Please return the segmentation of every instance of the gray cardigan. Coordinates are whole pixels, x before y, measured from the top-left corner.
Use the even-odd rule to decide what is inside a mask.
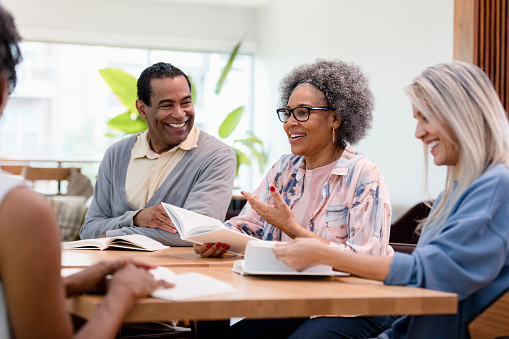
[[[236,159],[233,150],[221,141],[204,132],[200,131],[197,147],[187,151],[181,160],[154,194],[145,207],[149,207],[164,202],[222,220],[223,221],[232,196],[233,183],[236,170]],[[187,246],[192,244],[181,240],[178,234],[173,234],[156,228],[138,227],[133,224],[133,218],[139,211],[132,208],[127,202],[125,188],[126,175],[132,148],[138,135],[134,135],[125,138],[109,147],[101,163],[92,202],[86,216],[85,222],[79,231],[81,239],[96,238],[105,232],[107,237],[132,234],[142,234],[161,242],[166,245]]]

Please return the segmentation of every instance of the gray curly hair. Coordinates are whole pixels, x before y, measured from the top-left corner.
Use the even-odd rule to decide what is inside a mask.
[[[354,144],[363,138],[371,127],[374,102],[373,94],[369,87],[367,78],[358,66],[338,60],[317,59],[314,63],[300,65],[293,69],[280,82],[280,103],[282,108],[286,106],[294,89],[301,84],[306,83],[314,85],[324,93],[329,106],[342,121],[336,137],[340,146],[345,147],[345,141]]]

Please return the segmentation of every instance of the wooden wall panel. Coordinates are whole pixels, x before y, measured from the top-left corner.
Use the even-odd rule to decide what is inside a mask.
[[[508,14],[508,0],[455,0],[454,5],[454,59],[463,61],[475,64],[482,68],[491,79],[504,107],[508,112],[509,98],[509,76],[508,57],[509,53],[508,48],[508,34],[507,32],[509,24]]]

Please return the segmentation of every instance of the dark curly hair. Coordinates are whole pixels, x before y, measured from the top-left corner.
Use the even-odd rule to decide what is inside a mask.
[[[182,71],[178,68],[169,63],[159,62],[145,69],[141,74],[137,82],[137,92],[138,98],[146,104],[146,105],[151,106],[151,101],[150,99],[152,90],[150,85],[151,79],[174,78],[178,76],[184,76],[186,79],[189,86],[191,92],[191,84],[187,75]]]
[[[293,69],[280,82],[280,101],[281,107],[285,107],[294,89],[301,84],[306,83],[314,85],[324,93],[329,106],[342,121],[337,136],[338,144],[345,148],[345,142],[355,144],[364,137],[371,126],[374,103],[374,97],[369,87],[367,78],[358,66],[337,60],[318,59],[313,63],[301,65]]]
[[[16,72],[15,67],[21,60],[21,52],[18,44],[21,40],[21,38],[17,31],[12,15],[0,5],[0,73],[7,72],[10,92],[12,92],[16,85]]]

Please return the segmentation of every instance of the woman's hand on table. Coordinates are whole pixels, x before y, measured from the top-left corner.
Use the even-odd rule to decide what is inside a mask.
[[[89,290],[96,289],[100,291],[105,291],[106,289],[107,277],[114,274],[129,264],[145,271],[156,267],[156,266],[134,260],[119,259],[114,261],[104,261],[89,267],[75,274],[63,278],[64,286],[65,286],[68,297],[82,293]]]
[[[216,257],[221,256],[225,253],[230,249],[230,248],[229,244],[217,242],[219,243],[206,243],[202,245],[194,244],[194,250],[196,254],[199,254],[204,257]]]
[[[174,285],[163,280],[155,280],[154,276],[149,272],[145,266],[142,266],[137,263],[129,260],[125,265],[113,273],[111,280],[109,283],[108,290],[120,294],[124,294],[133,298],[140,298],[148,296],[152,292],[159,287],[166,288],[174,287]]]
[[[270,186],[269,191],[275,202],[275,205],[270,205],[261,201],[250,193],[242,191],[241,193],[245,196],[252,208],[268,223],[278,228],[290,236],[295,228],[302,229],[302,227],[296,223],[293,212],[289,206],[288,206],[274,186]]]
[[[290,243],[282,244],[284,243],[278,244],[272,249],[277,259],[278,259],[297,271],[302,271],[310,267],[320,264],[325,264],[323,261],[323,255],[329,247],[317,239],[309,238],[298,238]]]

